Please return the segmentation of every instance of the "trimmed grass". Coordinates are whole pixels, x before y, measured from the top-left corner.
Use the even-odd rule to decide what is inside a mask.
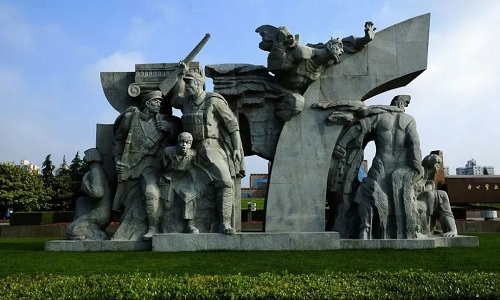
[[[176,275],[193,274],[215,275],[238,274],[254,276],[264,272],[279,273],[286,271],[290,274],[322,274],[326,272],[344,272],[395,271],[417,269],[433,272],[471,272],[476,271],[500,273],[497,264],[500,245],[500,233],[479,233],[480,248],[444,248],[421,250],[356,250],[310,251],[255,252],[217,251],[178,253],[161,253],[146,251],[136,252],[47,252],[43,250],[44,242],[51,239],[17,238],[0,238],[0,277],[21,274],[29,274],[48,273],[62,275],[73,275],[143,273]]]
[[[256,203],[256,209],[259,210],[264,210],[264,205],[265,199],[263,198],[241,198],[241,209],[243,210],[247,210],[248,208],[248,202],[251,202]]]

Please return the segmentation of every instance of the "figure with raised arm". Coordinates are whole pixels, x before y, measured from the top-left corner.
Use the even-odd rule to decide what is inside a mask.
[[[244,177],[243,157],[244,157],[239,130],[238,120],[223,97],[216,93],[209,93],[204,90],[205,80],[204,75],[194,71],[188,73],[186,66],[182,61],[179,66],[182,70],[181,75],[176,87],[177,91],[172,99],[172,106],[181,110],[183,114],[181,118],[184,131],[189,132],[193,138],[193,149],[197,150],[198,160],[197,164],[210,178],[210,182],[214,184],[216,192],[216,201],[219,216],[220,232],[227,234],[236,233],[232,223],[235,196],[233,180],[237,177]]]

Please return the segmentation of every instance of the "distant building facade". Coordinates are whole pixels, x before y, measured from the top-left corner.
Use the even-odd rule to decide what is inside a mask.
[[[264,198],[267,189],[268,181],[268,174],[250,174],[250,188],[241,188],[241,197],[244,198]]]
[[[492,166],[478,166],[475,159],[472,159],[466,162],[468,163],[463,167],[456,168],[456,175],[494,175],[494,167]]]
[[[33,164],[28,161],[23,159],[24,160],[21,160],[19,165],[18,166],[25,170],[38,173],[40,169],[39,166]]]
[[[449,176],[450,175],[449,171],[449,167],[447,166],[445,166],[443,170],[444,174],[444,176]]]

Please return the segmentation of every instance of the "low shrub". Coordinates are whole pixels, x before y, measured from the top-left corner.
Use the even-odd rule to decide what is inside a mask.
[[[10,225],[44,225],[54,223],[61,223],[72,222],[74,218],[74,212],[72,211],[61,212],[49,211],[43,212],[16,212],[12,213],[10,221]]]
[[[500,274],[480,272],[451,272],[435,273],[418,270],[408,270],[393,272],[340,273],[310,274],[287,274],[263,273],[257,276],[235,275],[164,275],[156,276],[138,273],[115,275],[102,274],[86,276],[71,276],[42,274],[34,275],[17,275],[0,279],[0,294],[3,299],[338,299],[468,299],[472,298],[495,299],[500,298]]]

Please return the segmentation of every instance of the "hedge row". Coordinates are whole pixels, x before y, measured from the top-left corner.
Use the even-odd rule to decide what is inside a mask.
[[[51,211],[44,212],[15,212],[11,214],[10,221],[10,225],[42,225],[54,223],[72,222],[74,218],[74,211],[61,212]]]
[[[257,276],[235,275],[187,275],[183,276],[142,274],[138,273],[117,275],[100,274],[88,276],[70,276],[41,274],[35,275],[17,275],[0,279],[0,298],[5,299],[468,299],[472,298],[489,299],[498,299],[500,295],[500,274],[479,272],[463,273],[448,272],[444,273],[436,273],[408,270],[410,271],[355,273],[326,273],[322,275],[303,275],[263,273]]]

